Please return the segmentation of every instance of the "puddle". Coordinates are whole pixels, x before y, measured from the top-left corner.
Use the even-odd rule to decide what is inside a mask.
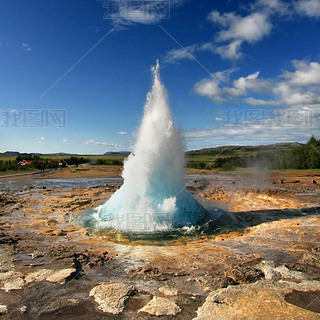
[[[320,291],[299,291],[293,290],[293,292],[285,296],[285,300],[289,303],[293,304],[299,307],[313,312],[320,313]]]
[[[8,181],[0,181],[0,189],[3,191],[23,191],[34,188],[35,189],[46,189],[69,188],[92,187],[97,187],[106,185],[111,186],[120,186],[123,182],[123,178],[75,178],[71,179],[43,179],[39,180],[29,179],[23,179]]]

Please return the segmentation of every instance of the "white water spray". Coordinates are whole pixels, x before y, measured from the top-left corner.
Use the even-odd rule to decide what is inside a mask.
[[[194,225],[204,217],[206,211],[192,196],[186,189],[183,181],[184,169],[184,151],[183,140],[179,131],[175,129],[167,100],[166,91],[160,80],[158,60],[156,66],[152,68],[154,79],[152,90],[148,94],[144,109],[144,114],[133,151],[125,161],[123,173],[124,182],[121,188],[104,204],[94,209],[91,215],[91,224],[98,229],[114,229],[133,232],[146,232],[167,231],[178,227]]]

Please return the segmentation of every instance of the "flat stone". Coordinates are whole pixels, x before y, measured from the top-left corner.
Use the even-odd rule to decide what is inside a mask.
[[[320,287],[320,282],[314,281],[307,281],[303,283],[298,283],[282,281],[277,283],[270,281],[261,280],[253,284],[243,284],[236,286],[232,286],[214,291],[210,293],[203,305],[196,311],[197,317],[193,320],[271,320],[299,320],[304,319],[313,320],[320,319],[320,315],[305,309],[296,306],[286,301],[284,296],[296,289],[301,291],[316,290]]]
[[[3,314],[7,313],[8,311],[8,307],[5,305],[0,305],[0,315]]]
[[[37,282],[43,281],[44,280],[52,274],[53,274],[54,270],[48,269],[41,269],[37,271],[32,273],[28,274],[25,278],[26,283]]]
[[[0,283],[1,281],[3,283],[3,287],[0,289],[2,289],[8,292],[8,291],[13,290],[18,290],[22,288],[25,284],[24,276],[22,273],[13,271],[7,271],[9,272],[1,273],[0,274]]]
[[[159,316],[168,315],[173,315],[173,316],[177,314],[181,311],[181,309],[178,305],[171,301],[165,298],[159,297],[154,296],[152,300],[146,305],[138,311],[138,313],[143,312],[147,313],[151,315]]]
[[[161,287],[157,289],[163,294],[169,296],[176,296],[178,292],[177,289],[169,286],[161,286]]]
[[[89,296],[93,296],[95,300],[98,304],[98,309],[104,312],[113,314],[117,314],[121,313],[124,309],[124,303],[127,298],[135,292],[134,286],[119,282],[108,281],[110,282],[104,282],[99,285],[95,287],[90,291]]]
[[[51,275],[46,278],[47,281],[52,282],[58,283],[60,284],[64,284],[67,280],[70,277],[77,272],[75,268],[66,268],[68,269],[64,269],[53,272]]]

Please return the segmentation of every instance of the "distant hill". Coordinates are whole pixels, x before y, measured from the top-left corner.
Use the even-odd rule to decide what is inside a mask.
[[[186,156],[204,155],[208,156],[225,155],[236,155],[255,154],[264,151],[264,152],[268,151],[272,152],[274,151],[291,150],[303,145],[305,145],[300,143],[295,142],[291,143],[280,143],[267,145],[251,146],[223,146],[212,148],[207,148],[198,150],[194,150],[186,152]]]
[[[132,153],[128,151],[120,151],[118,152],[107,152],[102,155],[128,155]]]
[[[73,154],[61,152],[57,153],[47,154],[44,155],[57,156],[66,156],[73,155]],[[39,154],[42,155],[44,154]]]
[[[20,155],[20,152],[14,151],[7,151],[1,154],[8,155],[16,156]]]

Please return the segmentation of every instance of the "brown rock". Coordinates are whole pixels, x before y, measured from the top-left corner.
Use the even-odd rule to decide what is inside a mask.
[[[121,313],[124,309],[124,303],[127,298],[135,292],[134,286],[123,283],[110,281],[111,282],[104,282],[97,286],[93,288],[90,292],[89,296],[93,296],[96,302],[99,304],[98,309],[104,312],[113,314],[117,314]]]
[[[150,315],[161,316],[167,315],[167,316],[171,315],[174,316],[180,312],[181,308],[173,302],[167,299],[160,297],[158,297],[154,296],[152,300],[146,305],[138,311],[138,313],[143,312],[150,314]]]
[[[235,282],[240,283],[252,283],[264,277],[264,273],[259,269],[255,266],[259,260],[255,260],[253,261],[252,261],[233,266],[226,271],[226,276],[233,279]]]
[[[320,286],[320,282],[313,281],[300,283],[300,284],[288,282],[275,283],[269,281],[261,280],[253,284],[244,284],[237,286],[232,286],[212,292],[207,298],[205,302],[197,311],[197,317],[193,320],[271,320],[299,320],[303,319],[314,320],[320,320],[320,315],[316,313],[301,308],[289,303],[284,299],[285,295],[295,290],[317,290]]]
[[[312,248],[311,252],[308,252],[304,254],[301,260],[301,262],[315,267],[320,268],[320,246]]]
[[[24,275],[21,273],[20,272],[8,271],[9,272],[1,273],[0,274],[0,282],[4,283],[3,284],[3,286],[1,289],[8,291],[13,290],[18,290],[22,288],[25,284]]]
[[[2,314],[6,314],[8,311],[8,307],[5,305],[0,305],[0,316]]]
[[[163,294],[169,296],[176,296],[178,292],[176,288],[171,287],[167,286],[161,286],[161,287],[157,289]]]
[[[74,268],[66,268],[68,269],[64,269],[56,271],[55,271],[49,275],[46,279],[47,281],[52,282],[63,284],[71,277],[75,274],[77,270]]]

